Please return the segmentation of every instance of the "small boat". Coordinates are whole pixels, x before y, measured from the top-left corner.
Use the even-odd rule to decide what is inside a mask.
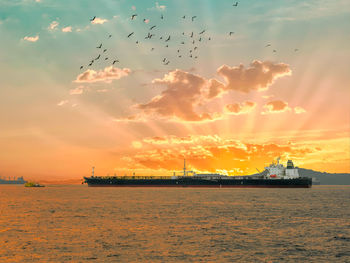
[[[43,185],[41,185],[37,183],[32,182],[28,182],[23,185],[26,187],[46,187]]]

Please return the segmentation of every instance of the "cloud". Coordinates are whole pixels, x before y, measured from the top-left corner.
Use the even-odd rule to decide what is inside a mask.
[[[83,93],[85,88],[84,86],[78,86],[77,88],[73,89],[72,88],[69,92],[70,95],[79,95]]]
[[[58,104],[57,102],[57,106],[62,106],[68,103],[70,101],[66,100],[64,100],[60,101]]]
[[[217,71],[218,74],[224,78],[226,82],[225,89],[228,90],[234,90],[242,92],[247,93],[254,90],[260,91],[265,90],[274,83],[275,80],[279,78],[287,75],[291,75],[291,71],[289,65],[282,63],[275,63],[267,61],[262,62],[255,59],[250,65],[247,69],[242,64],[237,67],[230,67],[226,65],[221,66]]]
[[[159,5],[159,3],[157,2],[154,4],[156,5],[156,9],[160,11],[164,11],[166,8],[166,6],[164,5]]]
[[[98,18],[96,17],[92,22],[91,20],[91,24],[103,24],[109,21],[106,19]]]
[[[289,66],[283,63],[274,63],[267,61],[263,62],[257,61],[253,61],[247,69],[242,65],[235,67],[230,67],[226,65],[221,66],[216,72],[225,79],[225,82],[221,82],[216,79],[207,79],[201,76],[181,70],[177,69],[166,74],[160,79],[154,79],[151,84],[158,84],[163,85],[167,88],[159,95],[154,97],[147,103],[136,105],[136,109],[140,109],[142,113],[134,115],[131,119],[120,118],[119,121],[130,121],[144,120],[148,117],[152,117],[171,118],[176,120],[196,122],[211,121],[222,118],[222,113],[218,112],[198,112],[198,108],[207,104],[211,101],[230,91],[234,90],[246,93],[255,90],[266,90],[278,78],[291,74]],[[243,114],[252,111],[257,105],[253,102],[248,102],[232,104],[226,106],[223,110],[229,114]]]
[[[72,27],[71,26],[67,26],[67,27],[62,28],[62,32],[72,32]]]
[[[229,104],[225,106],[226,111],[230,114],[238,115],[245,114],[246,114],[252,111],[256,107],[256,103],[250,101],[246,101],[242,103],[239,103]]]
[[[132,141],[132,145],[135,149],[139,149],[142,148],[142,143],[139,141]]]
[[[210,99],[217,97],[224,93],[225,88],[224,84],[219,81],[215,79],[210,79],[209,82],[207,98]]]
[[[59,24],[59,22],[58,21],[54,21],[49,25],[48,30],[52,31],[56,29],[57,29],[57,28]]]
[[[89,69],[77,76],[76,80],[73,82],[80,83],[85,83],[104,82],[109,83],[113,81],[113,80],[117,80],[123,77],[128,76],[131,72],[131,70],[127,68],[119,69],[121,68],[114,68],[113,66],[109,66],[102,70],[98,71],[93,70]]]
[[[306,112],[307,111],[303,108],[298,106],[296,107],[294,107],[294,112],[297,114],[301,114]]]
[[[202,90],[208,82],[205,79],[199,76],[178,69],[168,73],[161,79],[156,79],[151,83],[164,85],[167,87],[160,95],[153,98],[150,102],[143,104],[138,104],[136,108],[143,110],[146,114],[150,114],[154,113],[162,117],[173,117],[187,121],[194,121],[209,120],[213,118],[207,113],[202,113],[202,114],[195,112],[195,106],[198,105],[201,100]]]
[[[313,146],[298,145],[292,144],[278,144],[273,142],[261,143],[252,143],[223,138],[217,135],[210,135],[206,136],[198,135],[185,136],[187,137],[169,136],[145,138],[141,142],[137,141],[141,146],[135,154],[131,156],[127,156],[132,166],[141,165],[146,168],[151,169],[179,170],[183,165],[183,158],[186,158],[189,169],[206,172],[207,171],[214,172],[220,170],[231,171],[230,175],[236,174],[252,173],[256,172],[255,167],[260,168],[264,167],[276,157],[281,156],[283,160],[303,158],[308,154],[312,154],[316,152]]]
[[[270,99],[274,97],[274,95],[265,95],[261,97],[265,99]]]
[[[160,5],[159,2],[155,2],[155,6],[147,9],[148,10],[152,11],[153,10],[160,11],[164,11],[166,10],[166,6],[164,5]]]
[[[276,100],[274,101],[268,102],[268,103],[264,105],[265,112],[264,110],[262,113],[263,114],[280,113],[288,111],[290,111],[290,107],[288,107],[288,103],[281,100]]]
[[[39,36],[37,35],[38,36],[30,37],[26,36],[22,39],[30,42],[35,42],[39,40]]]

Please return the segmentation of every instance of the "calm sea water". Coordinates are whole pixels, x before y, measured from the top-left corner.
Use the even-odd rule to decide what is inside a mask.
[[[350,186],[315,186],[311,189],[219,189],[97,188],[89,188],[85,186],[48,186],[44,188],[25,188],[21,186],[12,186],[0,185],[0,262],[159,262],[350,262]]]

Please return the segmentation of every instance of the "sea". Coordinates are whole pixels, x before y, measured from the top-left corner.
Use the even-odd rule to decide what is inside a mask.
[[[48,185],[43,188],[26,188],[22,185],[0,185],[0,262],[350,262],[350,186],[314,186],[310,189],[243,189],[141,188],[90,188],[85,185]]]

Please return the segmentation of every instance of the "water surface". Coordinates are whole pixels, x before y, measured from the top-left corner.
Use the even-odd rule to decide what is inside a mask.
[[[0,185],[0,262],[172,262],[330,262],[350,262],[350,186],[315,186],[310,189],[210,189],[124,188],[89,188],[85,185],[57,186],[48,186],[44,188],[26,188],[14,185]]]

